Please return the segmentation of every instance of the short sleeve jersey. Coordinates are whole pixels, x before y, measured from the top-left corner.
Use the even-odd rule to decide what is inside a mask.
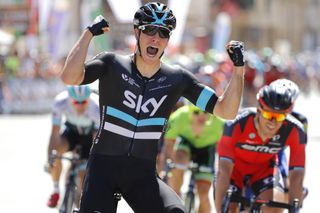
[[[275,156],[283,147],[288,146],[290,149],[290,153],[289,168],[303,168],[305,165],[305,153],[306,135],[304,131],[303,126],[299,121],[289,114],[275,136],[264,141],[260,137],[254,125],[254,118],[256,114],[256,109],[251,108],[243,111],[236,119],[225,123],[224,132],[222,137],[218,144],[218,150],[219,158],[226,158],[231,160],[235,163],[238,161],[246,163],[249,165],[254,165],[261,164],[268,165],[269,160],[274,159]]]
[[[192,120],[193,107],[187,105],[180,108],[173,112],[170,117],[168,122],[168,126],[167,130],[165,134],[165,139],[175,139],[180,136],[186,139],[196,148],[202,148],[213,145],[219,140],[223,132],[224,120],[216,116],[210,114],[204,125],[201,135],[197,136],[194,135],[191,124]]]
[[[79,114],[76,112],[74,106],[72,106],[72,102],[69,96],[67,91],[63,91],[56,96],[53,104],[52,111],[52,124],[60,126],[65,122],[67,122],[77,128],[80,134],[82,134],[82,131],[86,131],[88,129],[92,128],[93,125],[95,129],[98,129],[100,122],[100,118],[98,98],[97,94],[92,93],[89,98],[88,106],[83,113]],[[84,135],[87,132],[83,132]]]
[[[170,66],[162,63],[160,69],[150,78],[146,78],[141,75],[132,59],[132,56],[124,56],[111,53],[101,53],[85,64],[85,75],[82,84],[87,84],[99,79],[99,98],[101,118],[101,124],[92,149],[92,153],[111,155],[130,155],[143,158],[155,160],[157,153],[158,142],[163,132],[164,127],[171,112],[179,98],[183,96],[203,110],[213,113],[212,112],[217,100],[214,90],[199,83],[193,75],[188,71],[180,67]]]

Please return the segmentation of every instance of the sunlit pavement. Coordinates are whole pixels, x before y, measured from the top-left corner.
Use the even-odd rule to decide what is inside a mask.
[[[48,174],[44,172],[43,167],[46,160],[46,152],[50,130],[50,115],[18,115],[12,116],[6,115],[0,116],[0,212],[20,212],[47,213],[58,212],[58,209],[50,209],[46,207],[46,202],[52,189],[52,183]],[[296,105],[297,110],[304,113],[309,118],[309,142],[307,148],[307,171],[305,180],[305,184],[309,189],[309,195],[304,203],[304,207],[300,212],[305,213],[313,212],[318,208],[316,205],[320,192],[320,171],[319,167],[320,161],[320,127],[320,117],[319,113],[320,99],[318,93],[307,97],[300,97]],[[124,213],[128,213],[132,212],[128,206],[122,200],[119,205],[118,212]]]

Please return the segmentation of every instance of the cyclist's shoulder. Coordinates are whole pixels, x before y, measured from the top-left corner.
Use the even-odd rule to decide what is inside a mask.
[[[179,65],[175,64],[162,63],[161,66],[161,72],[164,73],[169,74],[170,78],[182,78],[181,82],[179,83],[186,83],[189,81],[182,81],[184,80],[193,79],[191,80],[195,79],[194,74],[190,71],[183,67]]]
[[[111,52],[101,52],[86,62],[86,64],[99,61],[100,64],[107,65],[127,64],[131,63],[132,59],[131,55],[122,55],[117,53]]]
[[[289,125],[293,127],[297,128],[297,129],[302,131],[305,132],[304,128],[304,124],[306,123],[303,123],[296,117],[291,114],[289,114],[288,116],[287,114],[286,121],[284,124],[285,125]]]
[[[103,51],[105,52],[101,52],[92,57],[91,61],[92,60],[100,60],[104,61],[106,60],[115,58],[116,54],[112,52],[111,52]]]
[[[90,95],[89,100],[95,105],[99,106],[99,95],[97,93],[93,93],[93,91]]]
[[[308,121],[308,120],[306,116],[301,112],[299,112],[295,110],[293,110],[290,114],[302,123],[304,124],[309,122]]]
[[[68,102],[69,96],[67,90],[65,90],[61,92],[56,95],[53,102],[53,106],[56,107],[62,107],[62,106],[67,104]]]
[[[249,118],[255,116],[257,112],[257,108],[253,107],[248,107],[244,108],[241,108],[238,113],[235,119],[233,120],[229,120],[234,123],[239,122],[243,122]]]
[[[176,110],[170,115],[170,120],[180,120],[187,119],[192,112],[192,111],[189,105],[185,105],[181,107],[180,107]]]

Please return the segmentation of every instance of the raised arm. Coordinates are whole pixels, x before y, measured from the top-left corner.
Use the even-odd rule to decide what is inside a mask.
[[[94,36],[102,34],[109,30],[108,23],[103,16],[99,15],[94,21],[91,26],[87,27],[69,53],[61,73],[61,77],[62,81],[66,84],[72,85],[76,85],[80,84],[83,80],[84,76],[84,63],[86,58],[89,45],[91,40]]]
[[[244,82],[244,73],[245,75],[243,54],[244,52],[243,43],[238,41],[230,41],[227,46],[227,51],[234,65],[234,70],[230,81],[223,94],[219,98],[215,107],[213,113],[225,119],[234,119],[239,109],[243,92]]]

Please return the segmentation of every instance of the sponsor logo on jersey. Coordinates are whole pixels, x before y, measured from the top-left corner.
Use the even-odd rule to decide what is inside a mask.
[[[161,105],[167,97],[167,95],[162,96],[159,101],[154,98],[151,98],[142,103],[143,97],[142,95],[136,96],[135,94],[128,90],[127,89],[124,93],[125,101],[124,99],[123,104],[132,109],[136,109],[135,110],[138,114],[141,110],[144,113],[150,113],[150,116],[153,116],[157,111]]]
[[[268,144],[277,146],[281,146],[281,142],[279,141],[280,137],[279,133],[278,135],[276,135],[273,137],[272,138],[268,143]]]
[[[165,76],[161,77],[156,81],[159,83],[165,82],[164,81],[168,78]]]
[[[253,139],[257,136],[256,135],[255,133],[250,133],[248,137],[250,138],[248,139]]]
[[[272,147],[260,145],[243,144],[238,144],[238,147],[241,149],[251,151],[264,153],[275,154],[279,152],[282,148],[283,147]]]
[[[278,141],[280,139],[280,135],[278,134],[272,137],[272,141]]]
[[[133,78],[131,78],[125,74],[123,74],[121,75],[123,80],[127,82],[131,85],[134,85],[140,88],[140,86],[136,83],[135,82]]]

